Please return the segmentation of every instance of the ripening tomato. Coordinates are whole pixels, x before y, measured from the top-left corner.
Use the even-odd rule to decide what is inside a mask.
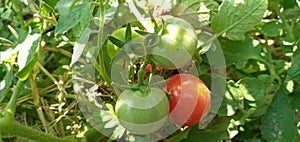
[[[116,114],[118,118],[121,125],[125,127],[128,131],[132,133],[132,134],[145,135],[152,133],[160,129],[166,122],[168,117],[169,109],[169,105],[167,95],[166,97],[165,92],[158,88],[151,88],[147,91],[143,90],[126,90],[120,94],[120,95],[115,107]]]
[[[191,126],[198,123],[199,122],[206,116],[209,110],[210,106],[210,92],[208,88],[206,86],[203,81],[202,81],[198,78],[192,75],[186,74],[177,74],[173,76],[172,76],[168,82],[167,80],[166,87],[167,91],[171,94],[171,97],[169,101],[170,105],[170,112],[169,117],[170,121],[180,126]]]

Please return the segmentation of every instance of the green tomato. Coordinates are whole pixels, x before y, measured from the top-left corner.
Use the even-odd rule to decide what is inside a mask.
[[[160,89],[156,88],[151,88],[147,91],[139,90],[126,90],[120,95],[115,107],[116,114],[119,120],[120,124],[126,128],[130,132],[133,134],[144,135],[150,134],[160,129],[166,122],[168,117],[169,107],[168,99],[164,92]]]
[[[116,56],[120,49],[120,48],[115,45],[109,40],[108,39],[107,46],[107,51],[110,58],[112,59]],[[111,36],[112,36],[123,42],[125,42],[126,28],[121,28],[113,32]],[[132,41],[131,41],[125,45],[134,44],[132,43],[143,43],[143,40],[145,38],[133,30],[132,31]],[[134,48],[135,49],[132,49],[134,53],[136,53],[138,55],[144,55],[145,53],[144,47],[136,48],[136,46],[130,46]]]
[[[159,40],[158,45],[150,48],[150,54],[152,54],[153,60],[155,63],[162,67],[166,69],[173,69],[180,68],[190,63],[195,52],[197,47],[197,37],[192,26],[184,20],[179,18],[169,16],[165,18],[164,19],[163,26]]]

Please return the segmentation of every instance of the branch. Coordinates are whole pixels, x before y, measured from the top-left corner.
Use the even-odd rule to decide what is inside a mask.
[[[0,119],[0,128],[6,131],[1,131],[0,134],[1,135],[4,137],[8,137],[17,136],[26,138],[32,140],[37,141],[41,141],[62,142],[66,142],[68,141],[63,139],[49,134],[35,130],[29,127],[24,126],[18,123],[14,120],[7,119],[3,118],[5,119]]]
[[[15,115],[17,101],[19,97],[20,91],[21,93],[21,88],[22,88],[25,82],[26,81],[22,81],[20,79],[17,83],[16,87],[10,99],[10,100],[4,110],[4,114],[5,118],[10,119],[8,120],[13,120],[14,118],[14,113]]]

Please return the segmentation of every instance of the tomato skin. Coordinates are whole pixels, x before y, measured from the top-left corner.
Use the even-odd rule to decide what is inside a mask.
[[[164,92],[160,89],[156,88],[150,88],[151,91],[146,93],[140,90],[126,90],[120,95],[115,107],[116,114],[122,126],[123,126],[129,131],[133,134],[146,135],[154,132],[160,129],[164,125],[167,120],[169,111],[169,106],[168,99]]]
[[[177,74],[173,76],[172,76],[170,80],[166,83],[166,88],[169,93],[171,93],[171,99],[169,100],[170,106],[170,112],[169,117],[170,121],[180,126],[191,126],[196,124],[202,120],[207,114],[209,110],[210,106],[210,92],[209,90],[203,82],[198,78],[192,75],[186,74]]]
[[[107,51],[110,58],[113,59],[117,54],[119,52],[120,48],[115,45],[109,40],[107,42]],[[111,36],[112,36],[123,42],[125,42],[126,28],[122,28],[118,29],[111,34]],[[143,43],[143,40],[145,38],[133,30],[131,31],[132,33],[132,42],[138,42]],[[145,54],[145,49],[138,49],[138,50],[133,51],[138,53],[136,54]]]
[[[164,18],[164,20],[163,27],[161,32],[159,44],[157,46],[150,48],[150,53],[152,54],[153,60],[156,64],[166,69],[170,70],[180,68],[190,63],[195,52],[197,47],[197,39],[196,34],[192,26],[184,20],[182,19],[170,16],[168,16]]]

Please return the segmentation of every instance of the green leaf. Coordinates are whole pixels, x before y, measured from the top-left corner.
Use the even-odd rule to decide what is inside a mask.
[[[233,81],[229,81],[227,84],[227,87],[225,95],[218,113],[221,116],[231,116],[235,114],[239,107],[240,103],[240,98],[243,97],[242,94],[241,90],[239,88],[237,83],[236,85]]]
[[[283,24],[278,22],[279,21],[272,21],[270,22],[269,22],[263,25],[262,30],[262,34],[263,32],[266,36],[270,37],[273,37],[280,36],[280,34],[282,30]]]
[[[261,79],[255,78],[244,78],[240,80],[238,84],[245,99],[249,100],[250,101],[257,101],[263,98],[265,94],[265,89],[259,89],[257,88],[261,88],[265,86],[263,81]]]
[[[115,45],[120,48],[122,48],[123,47],[125,43],[120,40],[119,39],[112,36],[109,36],[108,39]]]
[[[1,19],[2,19],[2,18],[7,20],[10,19],[13,12],[13,10],[12,9],[8,9],[2,13],[1,12],[1,17],[0,15]]]
[[[186,130],[182,132],[180,132],[177,134],[168,139],[166,142],[177,142],[182,140],[188,137],[186,136],[189,134],[190,130],[189,128],[188,130]]]
[[[78,61],[85,47],[87,42],[88,42],[90,36],[91,30],[91,29],[87,27],[88,28],[84,29],[83,33],[82,31],[78,39],[73,48],[73,50],[72,59],[70,64],[71,66],[76,62]]]
[[[298,45],[298,50],[294,53],[291,64],[292,64],[288,71],[288,72],[287,76],[286,81],[295,80],[300,81],[300,62],[299,64],[300,58],[300,48],[299,48],[300,46],[299,46]],[[300,42],[299,44],[300,45]]]
[[[292,111],[291,106],[285,91],[282,86],[282,88],[278,90],[273,98],[272,102],[269,107],[268,110],[262,120],[262,124],[260,128],[263,138],[268,141],[279,142],[288,142],[297,141],[298,133],[297,123],[295,119],[295,114],[293,110]]]
[[[289,100],[291,103],[292,108],[296,110],[297,108],[299,111],[300,107],[300,93],[299,92],[293,93],[289,95],[288,94]]]
[[[126,27],[125,38],[126,43],[127,42],[131,41],[132,37],[132,33],[130,23],[128,23]]]
[[[298,0],[282,0],[283,6],[284,9],[288,9],[296,7],[298,7],[297,2],[296,1]]]
[[[129,22],[137,21],[137,19],[132,12],[129,7],[127,3],[121,3],[117,6],[119,7],[114,8],[114,7],[109,9],[109,10],[106,11],[112,11],[110,12],[114,14],[111,16],[106,16],[106,19],[113,19],[113,21],[117,27],[123,26],[127,24]],[[108,14],[110,13],[106,14],[106,15],[110,15]]]
[[[224,55],[226,62],[227,66],[233,65],[234,64],[239,65],[239,68],[243,68],[246,67],[248,59],[256,59],[261,58],[260,54],[261,50],[261,45],[258,40],[255,40],[248,36],[245,37],[247,38],[243,41],[234,41],[224,38],[220,38],[219,41],[223,49]]]
[[[38,60],[40,43],[41,39],[41,35],[39,34],[32,34],[34,35],[29,34],[23,43],[19,44],[16,48],[19,48],[18,60],[19,70],[17,74],[15,75],[19,77],[19,79],[23,81],[27,79],[35,64]]]
[[[51,8],[55,8],[55,6],[59,0],[42,0],[42,3],[50,7]]]
[[[98,131],[94,128],[92,127],[88,124],[87,125],[86,123],[87,127],[88,130],[82,134],[80,135],[84,135],[81,137],[86,137],[84,138],[88,141],[86,142],[102,141],[101,140],[106,138],[105,135],[104,135]]]
[[[299,19],[300,13],[300,9],[299,7],[296,7],[292,8],[284,10],[282,14],[285,20],[288,21],[297,21],[298,17]]]
[[[6,73],[3,79],[0,83],[0,103],[2,102],[5,97],[6,94],[9,89],[11,84],[13,80],[13,73],[9,64],[4,64],[4,68],[6,72]]]
[[[293,31],[294,37],[296,42],[297,41],[300,39],[300,20],[298,20],[297,23],[294,24]]]
[[[226,33],[226,37],[233,40],[241,40],[245,39],[244,33],[245,33],[253,29],[253,27],[259,23],[262,20],[264,12],[267,10],[268,2],[267,0],[224,0],[221,5],[220,5],[218,14],[213,17],[211,23],[211,24],[213,31],[219,35]]]
[[[217,124],[213,126],[211,126],[205,129],[201,130],[200,130],[196,127],[192,127],[192,128],[189,133],[186,139],[185,139],[181,142],[217,142],[221,140],[229,139],[230,138],[228,128],[230,124],[229,120],[221,120],[221,117],[220,117],[216,119],[220,119],[217,121],[223,121],[219,123],[221,124]]]
[[[53,11],[54,13],[55,6],[59,0],[42,0],[41,9],[40,7],[41,14],[42,12],[45,16],[49,16],[50,17],[52,13]]]
[[[12,49],[10,48],[4,51],[1,51],[0,54],[0,63],[2,63],[6,61],[10,62],[8,61],[10,60],[14,60],[15,56],[14,55],[20,50],[18,48]]]
[[[119,125],[114,129],[114,130],[110,138],[114,140],[116,139],[120,139],[124,134],[126,130],[123,126]]]
[[[211,19],[211,15],[217,13],[219,5],[216,1],[212,0],[186,0],[179,2],[177,5],[171,12],[175,15],[179,17],[183,18],[187,20],[196,28],[203,26],[203,25],[200,24],[205,24],[205,26],[210,19]]]
[[[56,34],[62,33],[67,31],[74,27],[79,23],[83,23],[83,25],[88,26],[90,22],[92,19],[93,15],[92,15],[94,7],[89,0],[82,1],[80,2],[75,2],[78,0],[69,1],[71,0],[62,0],[57,3],[56,7],[58,10],[60,14],[60,17],[57,24],[56,30]]]
[[[119,124],[118,118],[117,118],[113,109],[113,106],[109,104],[105,105],[107,106],[109,110],[105,111],[107,110],[102,110],[100,114],[102,121],[105,123],[103,128],[101,129],[109,129],[113,128],[112,132],[111,130],[110,132],[112,133],[110,137],[111,139],[116,140],[114,139],[119,139],[123,136],[125,132],[125,128]]]

